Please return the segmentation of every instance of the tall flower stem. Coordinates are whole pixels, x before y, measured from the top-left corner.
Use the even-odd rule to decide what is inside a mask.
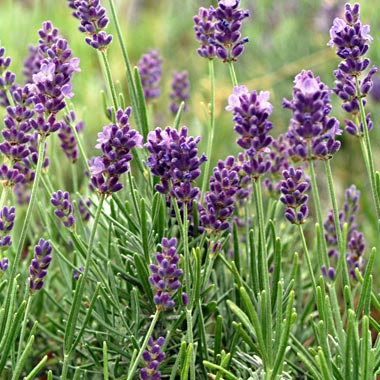
[[[228,63],[229,71],[232,83],[234,87],[238,86],[238,83],[235,70],[234,67],[234,65],[232,61],[229,61]]]
[[[3,208],[7,199],[9,191],[9,186],[7,185],[5,186],[3,186],[3,190],[1,194],[0,203],[0,211]]]
[[[209,67],[210,89],[210,106],[209,110],[210,112],[208,126],[208,137],[206,155],[207,155],[207,159],[203,178],[202,183],[201,202],[203,201],[206,190],[207,183],[210,176],[210,171],[212,151],[213,142],[214,138],[215,120],[215,84],[214,65],[214,61],[209,59]]]
[[[115,87],[113,81],[110,67],[106,52],[104,51],[100,51],[105,69],[106,77],[110,90],[113,104],[116,111],[119,107],[118,106],[118,101]]]
[[[316,175],[314,167],[314,162],[312,159],[308,159],[311,182],[312,192],[314,203],[317,219],[319,226],[319,237],[320,243],[322,247],[322,252],[319,252],[317,256],[319,269],[320,271],[323,265],[327,268],[329,267],[329,262],[327,250],[327,246],[323,230],[324,223],[323,222],[322,211],[316,178]],[[308,146],[310,152],[310,143]]]
[[[362,97],[360,93],[360,83],[357,75],[355,78],[359,104],[360,112],[360,118],[363,126],[364,138],[366,153],[363,150],[363,154],[367,156],[363,158],[365,159],[368,165],[367,168],[371,189],[373,195],[378,221],[378,226],[379,228],[380,212],[380,201],[379,196],[378,189],[376,189],[376,184],[374,164],[373,156],[369,134],[368,126],[367,124],[364,106]]]
[[[260,290],[265,291],[267,295],[266,310],[262,310],[265,314],[267,330],[264,333],[266,338],[266,342],[269,362],[272,363],[272,315],[271,296],[270,298],[271,290],[269,278],[268,260],[266,240],[264,220],[264,216],[262,195],[260,178],[257,178],[254,182],[254,192],[256,208],[256,219],[258,230],[258,239],[259,243],[257,251],[259,282]]]
[[[346,252],[345,251],[345,242],[343,238],[342,230],[342,226],[340,224],[339,212],[334,188],[333,179],[331,168],[330,161],[326,160],[325,163],[325,167],[327,176],[328,184],[329,191],[332,204],[335,226],[338,243],[340,257],[345,257]],[[343,269],[338,264],[338,272],[341,268],[342,272],[343,288],[350,285],[347,264],[346,260],[339,260],[339,264],[341,261],[343,264]],[[350,296],[349,303],[352,305],[351,292],[347,292]]]
[[[134,81],[134,77],[125,44],[123,40],[123,36],[117,16],[115,6],[113,0],[109,0],[109,3],[112,17],[115,27],[124,62],[126,68],[128,89],[133,109],[137,111],[139,110],[138,103],[136,86]],[[140,131],[143,132],[142,126],[142,122],[140,118],[140,112],[133,112],[136,119],[137,123],[140,127]]]
[[[300,225],[299,223],[298,228],[301,239],[302,245],[308,268],[309,273],[312,283],[313,291],[315,299],[316,301],[317,297],[317,284],[315,279],[314,272],[309,252],[303,230],[301,223]]]
[[[154,313],[153,319],[147,332],[145,338],[137,355],[134,361],[130,367],[129,369],[128,376],[126,380],[130,380],[135,376],[135,372],[140,360],[143,353],[147,345],[149,339],[153,332],[155,326],[158,320],[160,314],[160,310],[156,310],[155,315]]]
[[[25,311],[24,318],[21,329],[17,354],[17,361],[16,359],[17,363],[19,359],[23,350],[22,347],[25,336],[27,324],[28,322],[28,318],[33,297],[30,295],[28,295],[27,298],[27,302]]]
[[[39,183],[41,178],[43,161],[44,161],[44,148],[46,140],[46,135],[43,134],[39,135],[38,148],[38,159],[36,168],[35,177],[32,188],[31,195],[29,203],[22,228],[18,239],[18,243],[15,256],[13,262],[11,266],[9,277],[11,279],[15,278],[16,273],[23,249],[30,223],[35,203],[37,198],[37,194]],[[11,291],[11,286],[9,286],[5,301],[5,310],[9,310],[10,295]],[[3,319],[3,325],[6,321],[6,318]]]
[[[102,194],[99,199],[98,207],[94,218],[94,222],[89,240],[85,264],[84,270],[76,290],[75,299],[71,307],[68,320],[66,326],[64,342],[64,359],[61,379],[66,380],[67,378],[68,367],[73,349],[72,344],[75,336],[76,326],[80,310],[80,305],[82,304],[82,300],[91,263],[94,243],[97,227],[99,223],[103,205],[105,198],[105,194]]]

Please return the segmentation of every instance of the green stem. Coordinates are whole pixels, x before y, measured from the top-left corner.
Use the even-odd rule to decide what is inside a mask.
[[[366,145],[367,156],[368,166],[368,174],[370,182],[371,190],[373,195],[377,217],[380,220],[380,204],[379,195],[376,188],[375,172],[374,165],[373,155],[370,140],[368,126],[366,120],[366,116],[362,97],[360,91],[360,83],[357,75],[355,78],[356,83],[357,95],[359,103],[360,112],[360,116],[363,127],[365,145]]]
[[[135,375],[134,371],[135,372],[138,365],[141,357],[147,345],[148,341],[151,336],[160,314],[160,310],[156,310],[153,319],[149,328],[146,334],[145,338],[139,351],[134,361],[129,370],[127,379],[125,380],[131,380]]]
[[[138,104],[138,100],[136,88],[134,81],[134,76],[132,72],[131,66],[126,48],[123,39],[123,35],[118,21],[117,14],[113,0],[109,0],[109,2],[111,13],[115,27],[124,62],[126,67],[128,88],[131,101],[133,109],[136,111],[139,109]],[[134,115],[142,133],[143,129],[142,128],[142,123],[140,117],[140,112],[134,112]]]
[[[260,178],[254,180],[254,189],[256,208],[256,219],[258,230],[259,249],[257,251],[258,268],[259,276],[260,290],[265,290],[267,296],[265,313],[267,331],[265,332],[268,355],[269,365],[271,368],[273,359],[272,340],[272,319],[271,290],[268,269],[268,260],[266,240],[264,221],[264,216],[262,195]]]
[[[105,199],[105,194],[102,194],[99,199],[98,207],[94,218],[94,222],[89,240],[85,265],[84,271],[81,279],[76,290],[77,294],[76,298],[76,302],[73,302],[69,315],[69,318],[66,326],[64,347],[64,360],[63,369],[61,377],[62,380],[66,380],[67,372],[71,354],[73,350],[72,345],[75,335],[76,326],[79,314],[80,309],[79,305],[81,304],[85,288],[91,262],[92,258],[93,248],[97,228],[101,214],[102,210],[102,206]]]
[[[3,190],[1,194],[0,203],[0,208],[1,210],[4,206],[7,199],[7,198],[9,191],[9,186],[7,185],[3,187]]]
[[[214,61],[209,59],[209,72],[211,92],[210,97],[211,97],[210,102],[210,113],[208,127],[208,131],[209,133],[208,138],[206,156],[207,154],[207,159],[203,178],[202,182],[201,203],[203,202],[204,197],[206,190],[207,185],[210,175],[210,170],[212,151],[213,142],[214,138],[215,116],[215,84],[214,65]]]
[[[37,194],[39,183],[41,178],[43,161],[44,161],[44,148],[46,140],[46,135],[40,135],[38,145],[38,158],[36,170],[30,199],[29,203],[22,228],[18,241],[18,243],[14,260],[11,266],[10,275],[11,279],[15,277],[16,272],[18,264],[20,260],[24,245],[27,233],[30,223],[35,203],[37,198]]]
[[[333,179],[330,162],[329,160],[325,161],[325,165],[328,182],[328,186],[331,200],[332,204],[334,217],[335,227],[338,243],[340,257],[345,257],[346,251],[346,245],[343,237],[340,223],[339,212],[334,188]],[[341,261],[343,264],[342,273],[343,289],[347,286],[350,287],[349,276],[347,266],[347,260],[339,260],[339,264]],[[349,291],[350,297],[349,301],[350,305],[352,304],[351,293]]]
[[[105,51],[100,51],[103,61],[106,74],[107,81],[109,86],[113,103],[116,111],[119,107],[118,106],[118,101],[116,92],[112,77],[111,71],[107,56]]]
[[[23,348],[22,347],[25,336],[28,319],[29,314],[32,300],[32,296],[28,295],[27,303],[25,311],[24,318],[22,325],[19,341],[18,349],[17,353],[17,357],[16,362],[18,362],[21,355],[21,353],[23,350]]]
[[[228,62],[229,71],[232,83],[234,87],[237,87],[238,85],[238,83],[235,71],[233,62],[231,61]]]
[[[329,261],[327,251],[327,246],[324,234],[324,224],[322,214],[321,202],[320,201],[318,189],[314,167],[314,162],[310,157],[308,161],[309,166],[311,181],[312,192],[315,208],[317,219],[319,226],[319,239],[322,245],[322,252],[318,252],[317,256],[319,269],[320,271],[323,265],[327,268],[329,267]],[[308,146],[310,152],[310,143]]]
[[[310,277],[312,282],[314,296],[316,300],[317,298],[317,284],[315,279],[314,272],[309,252],[303,230],[301,224],[299,224],[298,227],[305,256],[307,264]]]

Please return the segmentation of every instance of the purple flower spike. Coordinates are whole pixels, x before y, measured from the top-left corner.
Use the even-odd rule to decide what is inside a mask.
[[[80,274],[82,274],[84,271],[84,267],[82,266],[80,266],[78,267],[79,271],[78,271],[74,269],[72,270],[73,278],[76,281],[78,281]]]
[[[9,262],[8,258],[2,258],[4,259],[0,259],[0,279],[1,277],[6,270],[7,270],[9,266]]]
[[[174,197],[178,200],[180,205],[184,203],[191,204],[193,200],[197,200],[200,196],[200,192],[199,188],[193,186],[194,182],[201,174],[200,167],[207,159],[204,153],[199,159],[197,147],[200,141],[200,137],[195,138],[188,135],[187,127],[183,127],[178,131],[168,126],[164,131],[158,128],[148,134],[148,141],[145,146],[146,146],[150,154],[147,161],[147,166],[150,167],[152,174],[160,177],[162,183],[156,186],[156,190],[166,195]]]
[[[76,131],[79,132],[83,130],[84,126],[82,121],[78,122],[75,127],[70,126],[75,122],[76,118],[75,112],[71,110],[70,114],[64,117],[65,122],[62,122],[61,127],[58,133],[58,136],[61,141],[61,147],[67,158],[71,160],[72,164],[76,162],[78,158],[78,148],[74,133],[72,128],[76,128]]]
[[[354,115],[360,113],[359,102],[360,97],[364,106],[366,103],[366,96],[371,90],[373,86],[372,78],[377,69],[374,65],[363,79],[358,79],[362,74],[370,65],[370,59],[365,56],[369,49],[369,44],[374,40],[370,34],[370,26],[362,24],[360,20],[360,5],[357,3],[352,6],[348,2],[345,6],[345,13],[344,20],[336,17],[330,30],[330,40],[327,45],[332,47],[336,47],[336,53],[342,60],[334,74],[336,79],[335,83],[334,91],[343,102],[342,107],[346,112]],[[346,128],[347,132],[356,136],[363,136],[363,126],[357,127],[350,120],[346,120]],[[367,114],[367,118],[371,117]]]
[[[194,16],[194,27],[195,35],[196,39],[200,42],[201,46],[197,51],[200,56],[204,58],[213,59],[216,55],[216,46],[210,42],[215,41],[215,20],[213,16],[214,9],[212,6],[208,9],[201,7],[199,10],[199,15]]]
[[[188,73],[186,70],[181,72],[174,72],[172,78],[172,91],[170,94],[171,103],[169,107],[170,111],[175,115],[178,111],[181,103],[186,101],[190,98],[189,90],[190,82],[189,84]],[[184,112],[188,111],[188,106],[186,102],[184,105]]]
[[[67,40],[60,37],[58,29],[53,27],[52,22],[48,21],[43,23],[42,27],[39,31],[40,38],[37,52],[32,49],[32,55],[28,64],[28,76],[30,80],[28,87],[34,95],[34,109],[38,114],[37,120],[33,122],[33,127],[41,133],[47,134],[59,129],[60,123],[56,121],[55,114],[60,111],[66,106],[65,99],[73,97],[71,81],[74,73],[80,71],[79,64],[79,58],[73,57],[72,51],[69,48]]]
[[[236,61],[239,56],[243,53],[245,44],[249,41],[247,37],[242,38],[240,30],[244,19],[250,16],[250,12],[247,10],[243,10],[238,8],[240,4],[240,0],[218,0],[218,7],[212,12],[215,19],[215,40],[210,42],[216,46],[216,56],[225,62],[232,61]]]
[[[304,193],[309,189],[309,183],[304,180],[304,174],[302,169],[295,169],[291,166],[288,170],[284,170],[283,175],[284,179],[281,183],[281,191],[282,195],[280,201],[286,205],[285,216],[291,224],[303,224],[308,216],[308,205],[307,207],[308,195]]]
[[[253,148],[256,152],[264,149],[269,146],[273,139],[267,134],[273,127],[272,123],[267,120],[272,112],[273,107],[269,101],[270,94],[266,91],[258,93],[255,91],[249,92],[246,86],[239,86],[234,88],[234,93],[229,96],[227,110],[233,112],[233,120],[235,124],[234,131],[241,136],[237,140],[238,145],[242,148],[246,150]]]
[[[356,230],[354,230],[351,235],[348,241],[348,251],[346,255],[347,262],[350,276],[355,280],[358,281],[357,274],[356,276],[355,270],[357,267],[361,273],[365,265],[365,261],[363,257],[366,245],[363,233],[361,233]]]
[[[119,181],[121,175],[129,171],[129,163],[133,157],[131,151],[134,148],[142,148],[143,138],[136,130],[130,129],[129,118],[133,109],[129,107],[124,111],[120,109],[116,112],[116,124],[111,124],[104,127],[102,132],[98,133],[98,143],[95,148],[102,150],[102,156],[94,158],[90,164],[91,176],[91,183],[100,193],[109,194],[120,190],[124,187]]]
[[[155,49],[149,49],[147,53],[142,56],[138,63],[138,68],[141,79],[142,86],[144,91],[144,95],[147,102],[154,100],[160,96],[160,90],[159,83],[161,79],[162,73],[162,66],[163,60],[160,55],[159,50]]]
[[[41,290],[44,284],[44,279],[47,273],[47,270],[50,264],[52,257],[52,248],[49,242],[41,238],[37,244],[34,249],[34,257],[31,262],[29,269],[30,277],[30,294],[33,294],[37,291]]]
[[[291,109],[293,114],[288,131],[286,135],[290,145],[289,151],[290,155],[302,160],[315,159],[323,160],[330,159],[335,152],[340,149],[340,142],[336,140],[336,136],[341,134],[339,127],[339,122],[334,118],[328,116],[331,111],[330,96],[331,91],[329,90],[328,86],[321,82],[319,77],[315,77],[311,71],[304,70],[295,77],[292,100],[284,99],[282,107]]]
[[[12,241],[10,236],[10,232],[12,231],[14,225],[15,215],[15,208],[14,206],[10,207],[4,206],[0,211],[0,250],[2,251],[7,249],[12,245]]]
[[[165,353],[161,351],[161,349],[165,341],[164,337],[159,337],[155,342],[153,338],[154,337],[150,337],[145,351],[142,353],[142,357],[145,362],[145,367],[140,370],[140,380],[161,380],[161,372],[157,369],[161,363],[165,358]]]
[[[4,47],[0,47],[0,104],[2,107],[6,107],[10,105],[7,94],[7,90],[11,90],[14,87],[16,78],[15,74],[8,69],[11,63],[11,58],[5,56],[6,51]]]
[[[200,56],[205,58],[212,59],[216,56],[224,62],[236,61],[238,57],[244,52],[244,46],[248,41],[247,37],[242,38],[240,30],[244,19],[250,16],[250,11],[238,9],[241,0],[218,0],[218,6],[215,10],[211,5],[209,9],[203,8],[199,8],[199,14],[193,18],[195,24],[194,28],[196,39],[200,42],[201,46],[197,51]]]
[[[162,247],[162,252],[157,252],[156,257],[157,264],[151,264],[149,268],[152,274],[148,279],[156,292],[154,296],[153,300],[159,310],[164,311],[174,307],[175,303],[172,297],[176,291],[181,285],[179,278],[183,275],[183,271],[177,267],[180,258],[176,250],[177,240],[176,238],[166,239],[168,238],[163,238],[161,243]]]
[[[62,190],[58,190],[58,191],[52,194],[51,203],[55,209],[55,215],[62,221],[65,226],[69,228],[73,226],[75,222],[75,218],[73,210],[73,206],[70,200],[70,194],[67,192],[63,192]]]
[[[202,209],[200,213],[200,219],[203,226],[213,231],[222,231],[230,227],[230,219],[234,211],[236,199],[234,195],[238,192],[240,179],[238,174],[239,166],[235,164],[234,157],[230,156],[224,161],[219,161],[217,167],[214,168],[213,175],[210,179],[210,191],[206,192],[205,197],[205,208]]]
[[[108,26],[109,20],[106,16],[106,9],[100,5],[100,0],[68,0],[68,4],[70,8],[74,9],[73,16],[80,20],[81,24],[78,29],[83,33],[87,35],[85,39],[86,43],[95,49],[106,51],[112,40],[112,35],[108,35],[104,30]]]

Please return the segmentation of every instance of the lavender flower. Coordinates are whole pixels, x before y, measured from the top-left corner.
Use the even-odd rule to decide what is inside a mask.
[[[145,368],[141,369],[140,374],[140,380],[159,380],[161,377],[161,373],[158,369],[159,365],[165,358],[165,353],[161,351],[161,349],[165,341],[164,337],[159,337],[155,342],[152,336],[148,340],[147,349],[143,352],[142,357],[145,362]]]
[[[64,117],[64,122],[62,122],[61,127],[58,133],[58,136],[61,141],[61,147],[67,158],[71,160],[72,164],[76,162],[78,158],[78,148],[74,133],[72,128],[76,128],[76,131],[79,132],[83,130],[83,125],[84,125],[82,121],[78,122],[75,126],[71,127],[72,123],[74,123],[76,118],[75,112],[71,110],[70,114]]]
[[[72,52],[68,46],[68,42],[64,39],[59,37],[57,29],[53,27],[52,23],[49,21],[44,23],[42,28],[39,32],[41,38],[39,42],[39,47],[42,58],[39,71],[32,75],[33,84],[30,87],[34,93],[35,109],[38,114],[37,120],[32,120],[32,126],[41,133],[48,134],[59,129],[60,123],[56,121],[56,113],[63,109],[66,105],[64,99],[73,97],[71,81],[73,74],[80,71],[79,64],[79,58],[72,57]]]
[[[120,175],[129,171],[129,163],[132,159],[131,150],[136,147],[141,148],[143,139],[141,135],[135,130],[130,130],[129,118],[133,109],[129,107],[124,111],[120,109],[116,112],[116,124],[111,124],[104,127],[102,132],[98,133],[98,143],[95,147],[102,151],[102,156],[94,158],[90,164],[91,176],[91,182],[94,187],[98,189],[100,193],[109,194],[120,190],[124,187],[119,181]]]
[[[75,218],[73,210],[73,206],[70,200],[70,194],[67,192],[63,192],[62,190],[58,190],[58,191],[52,194],[51,203],[55,209],[55,215],[62,221],[65,226],[69,228],[73,226],[75,222]]]
[[[154,296],[153,300],[156,305],[157,309],[164,311],[171,308],[175,305],[173,298],[174,293],[181,285],[179,278],[183,275],[183,271],[177,267],[180,258],[176,250],[177,240],[176,238],[166,239],[168,238],[163,238],[161,244],[162,248],[162,252],[156,252],[156,258],[157,264],[151,264],[149,268],[152,274],[148,279],[156,292]]]
[[[334,118],[328,116],[331,111],[330,96],[330,91],[326,85],[320,81],[320,77],[315,77],[311,71],[304,70],[295,77],[295,84],[293,88],[293,100],[284,99],[282,107],[291,109],[293,114],[287,134],[290,145],[290,154],[302,160],[313,159],[318,159],[325,160],[331,158],[334,153],[340,148],[340,142],[335,139],[337,135],[341,134],[339,127],[339,122]]]
[[[11,58],[4,55],[6,51],[4,47],[0,47],[0,106],[6,107],[10,105],[7,93],[13,87],[15,83],[16,78],[15,74],[8,69],[11,63]]]
[[[308,195],[304,193],[309,189],[309,183],[304,180],[304,174],[302,169],[296,169],[290,166],[289,170],[284,170],[283,175],[284,179],[281,183],[281,193],[283,194],[280,199],[282,203],[284,203],[286,207],[285,216],[291,224],[303,224],[308,216],[308,205],[307,207]]]
[[[212,59],[216,56],[225,62],[236,61],[238,57],[244,52],[244,46],[248,41],[247,37],[241,38],[241,34],[240,30],[242,25],[242,21],[250,15],[249,11],[238,9],[241,0],[218,0],[218,6],[215,10],[211,5],[209,9],[203,8],[199,8],[199,14],[193,18],[195,25],[194,27],[196,39],[201,43],[201,47],[197,51],[200,56],[205,58]]]
[[[149,49],[148,52],[141,57],[138,63],[138,68],[144,92],[144,95],[147,102],[154,100],[160,96],[160,90],[159,83],[161,79],[162,73],[162,65],[163,61],[160,55],[159,50],[155,49]]]
[[[370,59],[364,57],[368,51],[370,43],[373,39],[370,33],[370,25],[363,25],[360,20],[360,6],[357,2],[353,7],[348,2],[345,6],[345,20],[336,17],[330,30],[330,40],[327,44],[332,47],[336,46],[337,50],[336,54],[343,59],[334,73],[336,79],[335,84],[334,91],[343,101],[342,107],[346,112],[356,115],[360,112],[359,100],[361,98],[365,106],[366,102],[365,97],[373,87],[372,77],[377,71],[376,67],[372,66],[367,75],[361,81],[359,77],[370,65]],[[346,120],[346,129],[348,133],[358,136],[363,134],[363,125],[357,126],[350,120]],[[372,127],[372,124],[367,122],[369,131]],[[369,120],[370,116],[368,113],[367,117]]]
[[[356,268],[358,268],[360,272],[364,269],[365,261],[363,255],[366,245],[363,233],[361,233],[356,230],[354,230],[351,235],[348,241],[348,251],[346,255],[349,273],[353,280],[357,281],[358,280],[357,276],[355,272]]]
[[[30,274],[30,293],[33,294],[37,291],[41,290],[44,284],[44,279],[47,273],[48,268],[52,259],[52,248],[49,242],[41,238],[37,244],[34,249],[34,257],[31,262],[29,270]]]
[[[156,185],[156,190],[163,194],[174,197],[178,200],[180,205],[184,203],[191,205],[192,201],[198,199],[200,195],[200,191],[198,187],[193,186],[194,181],[199,177],[201,164],[205,162],[207,157],[203,154],[199,159],[197,146],[200,141],[200,137],[195,138],[188,135],[188,131],[186,127],[182,127],[179,132],[169,126],[164,130],[158,128],[148,134],[148,141],[145,146],[146,146],[150,154],[147,161],[147,166],[149,166],[153,175],[159,176],[161,180],[161,184]]]
[[[233,156],[229,156],[224,162],[219,160],[217,167],[214,168],[213,175],[210,179],[210,191],[206,192],[205,197],[205,208],[200,211],[200,219],[203,226],[213,231],[222,231],[229,228],[230,224],[229,220],[233,213],[235,208],[234,204],[236,203],[235,195],[239,189],[239,177],[235,161]]]
[[[272,111],[273,107],[269,101],[270,92],[260,92],[259,94],[255,91],[249,93],[246,86],[239,86],[234,88],[234,93],[229,96],[227,110],[233,112],[233,120],[235,124],[234,131],[241,136],[237,140],[237,144],[242,148],[246,150],[243,168],[252,178],[258,178],[270,169],[270,161],[265,158],[266,154],[270,151],[268,148],[272,141],[272,137],[267,133],[274,127],[268,119]]]
[[[351,185],[345,192],[345,201],[342,209],[339,213],[339,224],[342,231],[344,224],[347,224],[347,247],[346,258],[350,276],[356,281],[355,267],[362,271],[365,261],[362,257],[365,249],[365,242],[364,235],[358,231],[358,226],[356,222],[356,217],[359,207],[360,192],[356,189],[355,185]],[[334,258],[335,262],[339,259],[339,253],[337,245],[337,237],[333,212],[330,210],[328,217],[324,224],[326,241],[329,247],[329,257]]]
[[[79,266],[78,269],[80,271],[78,271],[74,269],[72,270],[73,278],[76,281],[78,281],[80,274],[82,274],[84,272],[84,268],[83,266]]]
[[[194,16],[193,20],[195,24],[194,26],[195,36],[197,40],[201,43],[201,47],[197,49],[197,53],[204,58],[213,59],[216,55],[216,48],[215,44],[210,43],[215,41],[215,21],[213,15],[214,10],[213,6],[208,9],[201,7],[199,10],[199,15]]]
[[[270,178],[264,178],[263,185],[268,191],[272,196],[278,196],[280,193],[280,184],[279,179],[282,178],[282,174],[283,170],[289,169],[289,144],[284,135],[280,134],[277,139],[273,140],[271,144],[271,149],[267,156],[271,164],[268,174],[270,174]]]
[[[188,71],[183,71],[181,72],[173,72],[172,81],[172,91],[170,94],[171,103],[169,107],[170,111],[175,115],[178,111],[181,103],[186,101],[190,97],[189,90],[189,85],[190,85],[188,77]],[[187,112],[188,108],[187,102],[184,105],[184,111]]]
[[[7,270],[9,266],[9,262],[8,258],[4,258],[0,259],[0,279],[1,277],[6,270]]]
[[[91,206],[91,202],[89,199],[79,198],[78,201],[78,205],[79,213],[83,222],[88,222],[91,216],[88,210],[86,209],[89,208]]]
[[[1,251],[5,250],[12,245],[12,241],[11,238],[10,233],[12,230],[14,225],[15,215],[15,208],[14,206],[10,207],[4,206],[0,211],[0,249]]]
[[[248,37],[241,38],[241,33],[240,31],[243,20],[251,15],[248,10],[238,9],[241,0],[218,0],[218,6],[212,13],[216,21],[215,24],[215,40],[210,42],[216,46],[216,56],[225,62],[232,61],[236,61],[239,56],[244,52],[244,46],[248,41]]]
[[[87,35],[85,39],[86,43],[95,49],[106,51],[109,45],[112,41],[112,35],[108,35],[104,30],[108,26],[109,20],[106,16],[106,9],[100,5],[100,0],[68,0],[68,6],[75,10],[72,14],[75,18],[79,19],[81,24],[78,29],[83,33]]]
[[[268,118],[272,112],[273,107],[269,101],[270,94],[266,91],[262,91],[258,94],[255,90],[249,93],[246,86],[239,86],[234,88],[234,93],[229,96],[227,109],[225,110],[233,112],[233,120],[235,123],[234,131],[238,134],[242,136],[236,140],[238,144],[243,149],[248,150],[252,148],[256,151],[263,150],[270,145],[272,138],[266,134],[273,128],[272,123],[268,121]]]

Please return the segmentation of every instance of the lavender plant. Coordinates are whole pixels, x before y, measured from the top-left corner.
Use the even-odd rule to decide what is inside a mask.
[[[256,21],[242,32],[243,23],[250,16],[249,3],[237,0],[218,0],[214,7],[193,9],[194,3],[183,4],[183,15],[191,22],[186,6],[192,11],[197,48],[186,50],[187,60],[207,58],[209,82],[196,75],[188,62],[180,62],[188,70],[175,74],[171,97],[159,96],[174,57],[160,44],[131,68],[126,45],[137,63],[134,37],[123,41],[122,4],[70,0],[66,2],[86,39],[75,46],[75,55],[69,46],[78,35],[63,38],[50,21],[43,22],[37,46],[30,46],[19,79],[16,64],[0,47],[0,102],[3,121],[0,172],[3,187],[0,202],[0,378],[5,380],[60,379],[93,379],[114,380],[181,379],[275,380],[286,379],[336,380],[375,379],[380,372],[379,294],[375,268],[378,236],[376,214],[380,182],[373,153],[377,152],[375,121],[367,109],[375,71],[366,55],[372,38],[368,25],[361,24],[359,4],[345,6],[344,19],[335,18],[328,45],[336,47],[340,60],[333,91],[328,88],[321,65],[299,68],[292,62],[284,72],[296,75],[293,83],[282,77],[288,96],[282,103],[289,113],[276,107],[278,86],[267,88],[268,72],[262,81],[247,80],[260,71],[250,61],[261,59],[247,43]],[[80,72],[79,65],[91,53],[99,57],[104,76],[103,105],[90,103],[73,76]],[[339,170],[341,162],[353,156],[357,166],[356,146],[346,143],[354,134],[359,140],[372,194],[366,194],[367,178],[347,173],[349,188]],[[343,101],[345,131],[341,131],[334,93]],[[181,126],[189,94],[193,100],[187,126]],[[226,85],[225,72],[213,66],[227,64],[233,88]],[[237,144],[226,142],[224,133],[228,128]],[[123,59],[114,61],[118,42]],[[168,107],[175,121],[165,119]],[[178,38],[182,47],[192,40]],[[168,31],[173,25],[171,17],[167,17]],[[197,108],[199,96],[207,99]],[[92,83],[102,89],[100,78]],[[245,81],[238,85],[238,72]],[[84,76],[89,67],[81,64]],[[193,78],[190,92],[188,74]]]

